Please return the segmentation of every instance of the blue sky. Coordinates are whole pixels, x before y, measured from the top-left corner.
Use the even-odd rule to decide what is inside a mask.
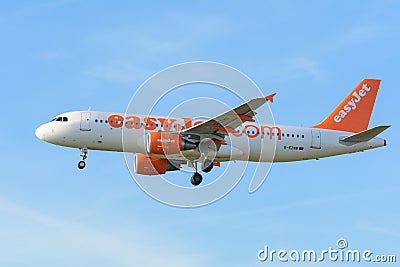
[[[262,266],[255,254],[266,245],[276,249],[309,249],[322,250],[335,245],[337,238],[345,237],[352,249],[370,249],[379,254],[400,254],[398,154],[399,148],[398,129],[398,70],[400,39],[399,3],[395,1],[261,1],[223,2],[205,1],[194,3],[151,1],[139,5],[131,1],[114,3],[93,1],[9,1],[0,3],[0,86],[2,93],[0,109],[3,115],[1,136],[0,221],[0,266]],[[174,208],[159,203],[143,193],[130,177],[122,154],[90,151],[87,170],[79,171],[76,166],[79,156],[79,150],[53,146],[38,140],[34,134],[36,127],[65,111],[87,109],[124,112],[132,94],[149,76],[171,65],[194,60],[208,60],[227,64],[247,74],[266,94],[277,92],[276,101],[271,107],[277,123],[292,125],[314,125],[324,118],[363,77],[370,77],[382,79],[370,125],[391,124],[391,128],[381,135],[389,141],[387,147],[361,153],[313,161],[275,164],[263,186],[254,194],[248,194],[249,175],[244,177],[236,188],[223,199],[209,206],[193,209]],[[187,179],[187,174],[173,173],[175,179]]]

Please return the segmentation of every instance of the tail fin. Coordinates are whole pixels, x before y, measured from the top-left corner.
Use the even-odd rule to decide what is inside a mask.
[[[374,79],[363,79],[343,101],[337,106],[333,112],[329,115],[320,123],[311,128],[319,128],[343,131],[352,132],[360,132],[367,129],[380,83],[380,80]]]

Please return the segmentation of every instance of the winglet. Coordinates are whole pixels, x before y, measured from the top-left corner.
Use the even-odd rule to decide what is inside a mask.
[[[277,93],[273,93],[273,94],[266,96],[265,97],[266,100],[271,102],[272,104],[273,102],[273,98],[276,94]]]

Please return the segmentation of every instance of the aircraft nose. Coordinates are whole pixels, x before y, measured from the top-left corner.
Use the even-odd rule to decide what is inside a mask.
[[[35,133],[35,134],[40,140],[44,140],[45,138],[45,132],[44,125],[39,126],[36,130]]]

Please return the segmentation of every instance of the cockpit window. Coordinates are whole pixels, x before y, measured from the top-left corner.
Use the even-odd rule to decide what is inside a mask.
[[[53,118],[50,122],[57,121],[64,122],[68,122],[68,117],[55,117],[57,118]]]

